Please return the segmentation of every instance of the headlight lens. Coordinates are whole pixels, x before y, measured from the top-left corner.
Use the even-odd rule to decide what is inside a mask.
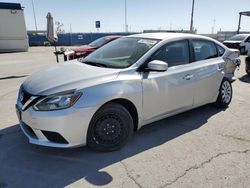
[[[75,55],[78,56],[82,54],[83,53],[76,52]]]
[[[86,55],[85,54],[87,53],[85,52],[75,52],[76,56]]]
[[[75,104],[78,99],[80,98],[81,94],[82,93],[70,93],[72,94],[67,94],[55,95],[49,96],[38,101],[33,107],[35,110],[40,111],[47,111],[58,110],[65,109],[70,107],[74,104]]]

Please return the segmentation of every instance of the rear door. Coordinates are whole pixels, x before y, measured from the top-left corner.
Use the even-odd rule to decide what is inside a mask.
[[[223,70],[225,63],[222,57],[220,57],[219,52],[214,42],[207,40],[200,40],[196,39],[198,40],[192,40],[191,42],[193,47],[194,53],[194,62],[192,63],[194,66],[195,74],[194,72],[195,78],[196,86],[194,90],[194,106],[197,106],[212,102],[216,99],[217,96],[219,91],[219,87],[223,77]]]

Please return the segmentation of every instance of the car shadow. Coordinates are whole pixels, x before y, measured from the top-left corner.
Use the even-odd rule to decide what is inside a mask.
[[[239,78],[239,80],[246,83],[250,83],[250,75],[246,74],[247,75],[243,75],[243,76]]]
[[[14,187],[64,187],[82,179],[94,185],[100,186],[107,185],[113,181],[112,175],[102,169],[116,163],[161,145],[173,139],[177,139],[181,136],[197,129],[206,124],[209,118],[215,114],[219,113],[221,109],[216,108],[211,105],[207,105],[202,107],[144,126],[140,131],[136,132],[132,140],[124,147],[121,150],[113,152],[96,152],[85,147],[70,149],[63,149],[44,147],[29,144],[17,125],[1,130],[0,131],[0,162],[1,166],[0,175],[0,185]]]

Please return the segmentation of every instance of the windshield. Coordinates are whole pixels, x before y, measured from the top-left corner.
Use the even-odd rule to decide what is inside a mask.
[[[241,41],[246,40],[244,39],[248,36],[246,35],[236,35],[232,37],[231,36],[230,40]]]
[[[94,47],[99,47],[105,44],[107,41],[106,37],[101,37],[103,38],[100,38],[90,43],[89,46]]]
[[[104,66],[102,67],[119,68],[124,68],[128,67],[133,64],[141,57],[159,41],[154,39],[132,38],[121,38],[105,45],[94,52],[92,53],[84,59],[81,61],[94,66],[98,64]]]

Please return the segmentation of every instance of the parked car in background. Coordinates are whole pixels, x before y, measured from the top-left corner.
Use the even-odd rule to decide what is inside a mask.
[[[245,60],[246,66],[245,64],[245,69],[247,74],[250,75],[250,51],[249,49],[247,56]]]
[[[223,44],[227,46],[229,48],[237,49],[239,50],[241,54],[246,54],[249,49],[250,51],[250,34],[237,34],[239,35],[235,35],[228,40],[224,41]]]
[[[69,56],[69,60],[75,59],[83,57],[85,57],[97,49],[110,42],[121,37],[122,36],[104,36],[106,37],[102,37],[94,41],[87,45],[80,46],[79,48],[73,49],[72,48],[72,52]]]
[[[65,148],[86,145],[93,149],[101,151],[111,151],[119,149],[128,142],[134,131],[139,130],[143,125],[210,103],[214,103],[219,107],[225,108],[230,104],[233,92],[231,84],[236,65],[240,62],[237,51],[229,49],[217,41],[210,38],[191,34],[171,33],[148,33],[128,36],[118,39],[100,48],[85,58],[54,65],[31,76],[20,86],[16,107],[21,129],[28,138],[30,143],[47,146]]]

